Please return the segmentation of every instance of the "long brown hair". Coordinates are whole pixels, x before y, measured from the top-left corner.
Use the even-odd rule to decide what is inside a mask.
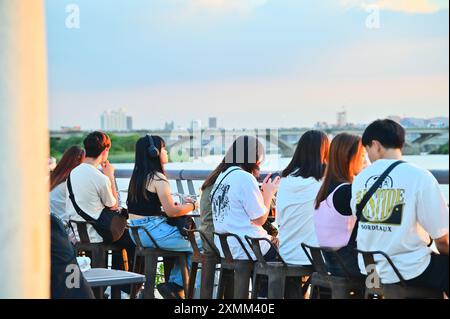
[[[258,164],[262,162],[264,158],[264,148],[261,142],[256,137],[250,136],[240,136],[235,140],[223,159],[216,169],[210,174],[203,184],[201,188],[202,191],[211,186],[214,185],[219,175],[232,166],[238,166],[249,173],[253,174],[253,172],[259,168]]]
[[[85,157],[85,150],[78,146],[73,146],[66,150],[56,168],[51,172],[50,177],[50,191],[51,191],[66,180],[71,171],[80,164],[82,163]]]
[[[355,175],[358,173],[357,170],[361,160],[364,150],[361,139],[359,136],[346,133],[342,133],[337,135],[331,142],[328,161],[325,173],[325,177],[322,185],[318,193],[315,204],[315,208],[318,209],[321,202],[327,198],[331,183],[352,183]]]

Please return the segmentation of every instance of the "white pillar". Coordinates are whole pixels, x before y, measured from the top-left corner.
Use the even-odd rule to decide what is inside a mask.
[[[42,0],[0,0],[0,298],[48,298],[50,286],[50,246],[47,165],[49,149],[47,117],[47,106],[46,49],[44,15],[44,5]]]

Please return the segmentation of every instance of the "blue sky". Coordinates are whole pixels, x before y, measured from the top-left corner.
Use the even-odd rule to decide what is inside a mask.
[[[244,127],[311,126],[320,119],[335,123],[335,114],[344,104],[352,121],[363,122],[388,115],[431,116],[448,115],[448,90],[449,20],[448,1],[432,0],[328,0],[318,1],[296,0],[106,0],[46,0],[49,78],[50,128],[78,124],[87,129],[99,128],[102,110],[124,107],[134,116],[135,128],[161,128],[166,120],[185,126],[193,119],[207,120],[208,116],[217,116],[222,127]],[[65,26],[66,6],[72,3],[78,5],[80,12],[80,29],[69,29]],[[380,29],[366,28],[367,5],[379,5]]]

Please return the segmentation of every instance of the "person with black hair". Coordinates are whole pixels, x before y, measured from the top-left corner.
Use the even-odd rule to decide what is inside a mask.
[[[449,210],[437,181],[429,171],[408,163],[403,162],[393,169],[365,206],[359,219],[359,226],[357,230],[357,248],[364,251],[382,251],[389,255],[398,269],[409,285],[429,288],[445,292],[448,296],[449,280]],[[387,119],[375,121],[367,127],[362,137],[362,142],[366,149],[370,160],[373,164],[361,172],[353,181],[351,206],[354,216],[357,211],[357,206],[370,188],[389,166],[402,159],[402,149],[405,143],[405,129],[396,122]],[[382,282],[387,284],[399,282],[399,278],[384,258],[376,255],[377,271]],[[430,247],[430,236],[434,241],[435,245],[440,254],[434,254]],[[367,273],[360,255],[359,264],[362,273]]]
[[[127,205],[129,214],[139,217],[130,220],[130,225],[144,227],[151,235],[161,248],[173,251],[192,252],[192,248],[188,240],[184,238],[179,229],[167,220],[185,216],[198,208],[197,202],[188,199],[184,204],[175,202],[172,196],[169,182],[165,174],[164,166],[168,163],[168,153],[166,149],[164,140],[158,136],[148,135],[139,139],[136,144],[135,164],[128,191]],[[171,270],[168,282],[158,284],[157,289],[165,299],[180,299],[184,298],[183,287],[182,270],[179,263],[175,262],[174,266]],[[154,247],[153,243],[143,230],[139,230],[139,237],[144,247]],[[190,256],[186,263],[190,266]]]
[[[310,265],[310,261],[303,251],[299,246],[302,242],[313,246],[317,246],[317,241],[315,230],[313,217],[314,213],[314,202],[321,186],[328,156],[330,143],[328,137],[324,132],[312,130],[307,132],[302,135],[297,145],[293,158],[287,167],[283,170],[280,185],[277,194],[277,207],[276,222],[279,226],[280,254],[286,262],[299,265]]]

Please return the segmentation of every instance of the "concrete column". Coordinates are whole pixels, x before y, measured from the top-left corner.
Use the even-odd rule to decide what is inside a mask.
[[[49,149],[47,117],[47,104],[46,49],[44,15],[44,5],[42,0],[0,0],[0,298],[48,298],[50,289],[50,245],[47,164]]]

